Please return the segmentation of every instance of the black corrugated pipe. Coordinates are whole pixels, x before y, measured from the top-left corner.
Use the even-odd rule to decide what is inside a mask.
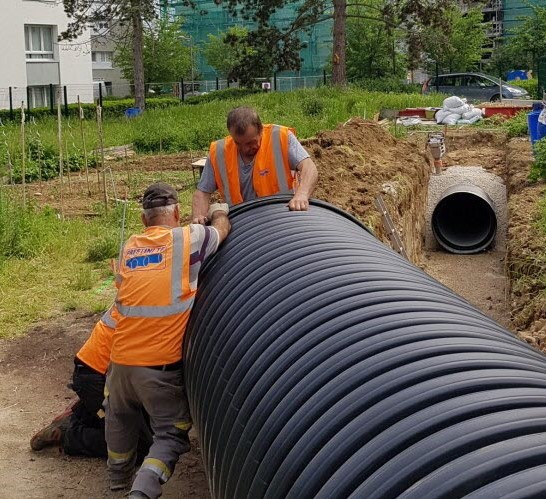
[[[446,189],[433,211],[431,224],[434,235],[440,245],[445,249],[453,253],[462,254],[471,254],[480,252],[488,248],[495,238],[497,227],[497,221],[495,211],[493,207],[493,202],[484,190],[474,185],[468,184],[459,184]]]
[[[199,290],[186,335],[186,380],[192,414],[197,428],[212,497],[216,499],[388,498],[481,497],[546,497],[546,362],[543,356],[428,275],[382,244],[353,217],[326,203],[312,200],[309,212],[288,212],[287,197],[264,198],[235,207],[230,215],[234,229],[220,250],[203,269]]]

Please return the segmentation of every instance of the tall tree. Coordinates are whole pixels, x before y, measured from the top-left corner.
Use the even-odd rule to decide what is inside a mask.
[[[355,0],[353,5],[348,8],[348,15],[355,14],[354,18],[350,16],[347,21],[347,75],[350,80],[391,77],[403,77],[406,72],[406,60],[402,53],[402,39],[403,33],[399,30],[386,25],[382,20],[369,19],[365,17],[355,17],[373,7],[379,11],[383,6],[386,0]]]
[[[444,70],[462,72],[472,70],[477,68],[482,58],[487,37],[488,24],[483,22],[483,14],[480,8],[473,8],[464,13],[456,7],[446,10],[446,22],[442,30],[424,30],[422,36],[423,53],[425,66],[429,65],[429,70],[433,69],[436,64]]]
[[[60,39],[73,40],[82,34],[89,24],[101,21],[109,21],[109,31],[114,32],[119,29],[123,30],[130,29],[133,64],[133,79],[135,91],[135,105],[144,110],[145,103],[143,48],[143,26],[145,22],[150,22],[157,18],[160,9],[165,7],[167,0],[63,0],[65,12],[69,18],[69,22],[65,31],[60,34]],[[193,0],[180,0],[184,5],[193,5]]]
[[[191,71],[193,54],[189,47],[185,44],[188,39],[181,30],[182,20],[171,20],[165,17],[154,22],[146,23],[143,28],[143,55],[142,53],[144,79],[148,82],[155,83],[178,81],[181,76],[189,76]],[[129,80],[134,80],[134,67],[131,47],[126,44],[124,40],[119,40],[116,46],[114,62],[121,70],[124,77]]]
[[[254,49],[248,45],[247,39],[249,32],[247,28],[239,26],[234,26],[223,32],[217,35],[208,34],[208,39],[203,52],[208,64],[216,70],[218,74],[231,79],[240,79],[242,76],[236,73],[236,69],[241,66],[242,61],[246,56],[253,55]]]
[[[244,19],[254,21],[258,27],[249,34],[248,42],[257,49],[255,55],[246,59],[247,64],[261,64],[260,57],[266,53],[264,47],[268,47],[269,54],[273,54],[275,63],[279,69],[299,69],[301,64],[299,53],[301,43],[298,38],[299,33],[313,25],[333,18],[333,30],[332,79],[334,84],[342,85],[346,84],[346,33],[347,19],[355,17],[380,21],[387,27],[399,27],[404,29],[411,64],[415,66],[419,63],[422,46],[421,32],[424,25],[429,29],[442,29],[446,24],[445,11],[460,2],[453,0],[437,0],[431,1],[409,0],[388,0],[379,8],[372,4],[359,3],[361,10],[357,13],[347,10],[358,2],[349,0],[307,0],[214,0],[217,5],[225,3],[231,15],[240,16]],[[287,5],[298,3],[296,14],[291,23],[284,27],[276,26],[271,19],[273,14]]]
[[[529,16],[520,18],[521,23],[516,27],[510,31],[509,35],[505,39],[508,50],[512,55],[519,58],[519,62],[521,66],[528,68],[536,69],[540,59],[546,55],[546,6],[541,6],[530,4],[529,5],[533,13]]]

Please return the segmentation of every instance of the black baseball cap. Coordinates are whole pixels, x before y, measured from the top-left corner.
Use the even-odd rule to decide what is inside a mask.
[[[156,182],[148,187],[144,193],[142,200],[142,205],[144,209],[148,209],[170,205],[178,203],[178,195],[176,190],[168,184],[164,182]]]

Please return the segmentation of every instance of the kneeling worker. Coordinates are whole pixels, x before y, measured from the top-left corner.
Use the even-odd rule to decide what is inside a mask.
[[[71,386],[78,396],[78,400],[56,418],[47,426],[35,434],[30,441],[31,448],[36,451],[52,446],[58,446],[66,455],[107,458],[107,450],[105,436],[105,422],[103,405],[106,374],[110,360],[110,356],[115,310],[113,305],[96,324],[89,338],[76,355],[74,361],[73,381]],[[147,453],[152,441],[152,436],[144,414],[142,414],[139,437],[138,452],[141,461]]]

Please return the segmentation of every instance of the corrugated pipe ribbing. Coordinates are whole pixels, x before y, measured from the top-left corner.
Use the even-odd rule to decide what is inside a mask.
[[[289,212],[286,205],[289,198],[276,196],[238,205],[230,214],[233,230],[221,249],[202,270],[200,287],[187,331],[185,374],[192,415],[198,432],[211,493],[215,499],[391,498],[478,497],[546,497],[546,358],[469,304],[469,303],[382,244],[353,217],[324,202],[313,201],[308,212]]]

